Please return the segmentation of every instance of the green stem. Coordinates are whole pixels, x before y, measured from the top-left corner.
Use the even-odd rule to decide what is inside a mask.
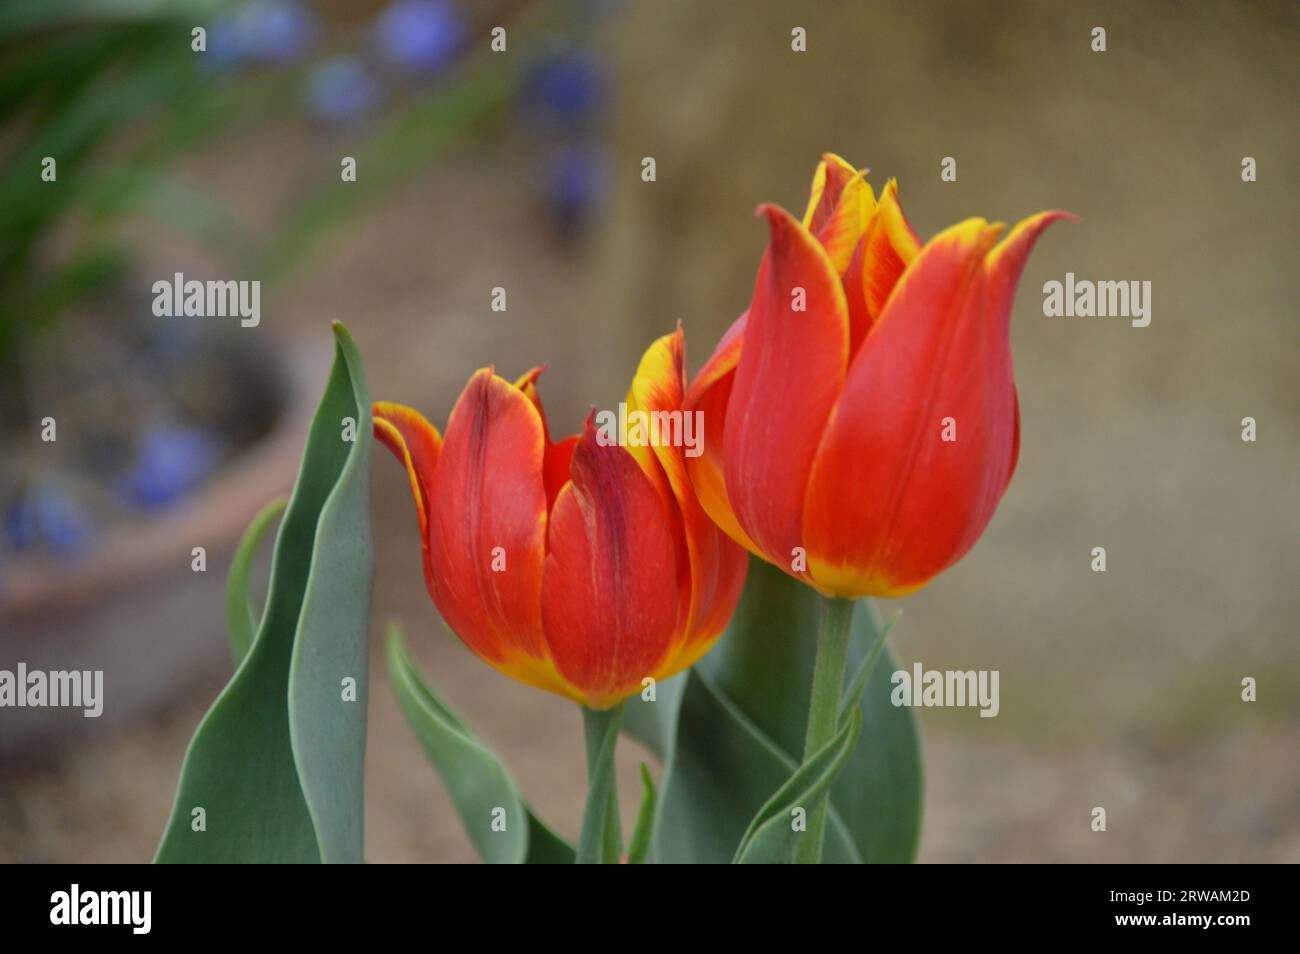
[[[805,763],[836,735],[841,696],[847,660],[850,629],[855,603],[851,600],[823,597],[820,602],[819,629],[810,701],[804,756]],[[794,851],[794,863],[818,864],[821,860],[828,810],[828,794],[808,807],[807,829],[798,839]]]
[[[589,791],[578,852],[578,862],[618,864],[622,855],[622,836],[614,771],[614,753],[625,705],[621,702],[611,709],[599,710],[582,707],[588,771]]]

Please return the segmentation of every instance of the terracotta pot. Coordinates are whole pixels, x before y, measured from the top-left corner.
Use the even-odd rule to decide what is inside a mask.
[[[20,661],[31,671],[103,670],[103,711],[98,718],[86,718],[81,708],[0,707],[0,759],[56,742],[61,737],[89,738],[177,701],[203,677],[217,678],[230,668],[224,586],[230,557],[248,522],[264,504],[291,490],[313,411],[328,375],[330,350],[320,345],[281,341],[275,361],[285,400],[272,430],[213,476],[188,499],[157,517],[107,531],[92,551],[73,563],[35,557],[6,563],[0,598],[0,669],[15,672]],[[194,546],[206,548],[206,571],[192,570]]]

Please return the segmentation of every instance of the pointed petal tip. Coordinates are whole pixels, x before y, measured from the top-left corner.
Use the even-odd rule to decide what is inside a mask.
[[[769,238],[774,244],[784,236],[802,232],[808,236],[809,241],[816,242],[809,229],[782,207],[774,203],[765,202],[759,205],[755,212],[755,216],[765,218],[769,228]]]
[[[530,387],[535,387],[540,377],[549,367],[549,363],[543,363],[532,368],[519,377],[516,381],[514,386],[521,390],[526,390]]]
[[[1079,221],[1079,217],[1069,212],[1061,210],[1052,210],[1035,214],[1024,218],[1008,231],[1000,243],[989,254],[990,265],[997,266],[1010,253],[1014,262],[1013,269],[1017,274],[1025,259],[1040,236],[1049,226],[1058,221]]]
[[[1080,221],[1080,217],[1068,211],[1062,210],[1048,210],[1027,217],[1017,224],[1016,228],[1033,226],[1041,230],[1058,221],[1066,221],[1075,222]]]

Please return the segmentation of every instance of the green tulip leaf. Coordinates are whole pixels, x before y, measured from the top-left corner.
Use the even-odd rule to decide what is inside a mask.
[[[795,771],[759,811],[748,827],[736,852],[734,863],[788,863],[791,859],[795,840],[801,832],[794,828],[795,812],[803,809],[805,821],[808,807],[826,792],[834,782],[857,741],[861,727],[861,710],[855,707],[834,738]]]
[[[902,612],[898,610],[889,621],[882,626],[877,627],[878,631],[873,638],[855,672],[850,679],[844,692],[838,718],[841,723],[849,717],[851,711],[865,692],[869,680],[885,648],[887,637]],[[865,612],[872,611],[868,607]]]
[[[653,779],[646,764],[642,763],[640,767],[643,791],[642,802],[629,844],[627,860],[629,864],[640,864],[645,862],[649,853],[657,803],[657,795]]]
[[[183,763],[173,810],[154,860],[161,862],[362,862],[363,776],[366,720],[367,640],[373,561],[369,510],[370,402],[359,353],[346,329],[335,324],[336,354],[330,377],[308,435],[300,472],[281,524],[273,553],[266,609],[249,650],[195,732]]]
[[[265,533],[284,510],[287,504],[287,498],[278,498],[267,505],[255,516],[238,544],[228,575],[227,592],[227,605],[229,638],[233,662],[237,669],[252,645],[258,625],[258,617],[249,595],[249,588],[252,564]]]
[[[623,730],[645,746],[664,762],[676,735],[677,724],[687,680],[687,674],[679,674],[668,679],[656,682],[651,699],[646,699],[644,694],[633,695],[626,700],[624,707]]]
[[[655,861],[662,863],[728,863],[733,860],[750,821],[799,768],[799,760],[780,748],[697,667],[686,681],[681,701],[680,720],[682,731],[667,757],[652,852]],[[862,860],[832,802],[823,857],[829,862],[859,864]]]
[[[488,863],[573,863],[575,850],[551,831],[526,805],[514,780],[504,763],[477,739],[461,719],[435,695],[422,678],[411,659],[397,627],[390,624],[386,642],[386,656],[390,681],[400,706],[423,749],[444,782],[465,829],[481,858]],[[504,821],[504,828],[493,824],[494,820]]]
[[[734,858],[751,820],[796,771],[801,760],[816,645],[818,595],[809,587],[754,557],[740,605],[720,643],[685,676],[659,684],[653,711],[629,702],[629,731],[665,761],[652,849],[654,860],[664,863],[703,862],[724,863]],[[869,605],[855,612],[849,650],[849,671],[866,675],[859,699],[863,729],[832,786],[824,858],[828,862],[909,862],[916,856],[921,821],[922,767],[917,731],[911,709],[890,704],[891,676],[897,665],[887,647],[879,650],[879,661],[863,666],[880,636],[880,627]]]

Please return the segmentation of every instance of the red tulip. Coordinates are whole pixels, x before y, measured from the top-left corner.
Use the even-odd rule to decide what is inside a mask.
[[[1044,212],[1018,223],[999,244],[1004,226],[973,218],[944,230],[923,247],[904,218],[892,180],[876,200],[862,173],[829,154],[818,167],[803,223],[776,206],[761,206],[771,232],[749,309],[734,323],[687,392],[686,409],[704,411],[704,454],[686,464],[704,509],[735,541],[831,597],[900,596],[919,588],[966,553],[986,528],[1016,466],[1020,423],[1009,342],[1009,319],[1015,287],[1029,252],[1045,227],[1067,213]]]
[[[569,697],[592,708],[607,708],[642,688],[644,678],[665,679],[694,663],[718,639],[735,606],[746,575],[746,554],[714,526],[697,502],[685,471],[686,454],[681,446],[630,447],[603,444],[590,416],[582,433],[552,442],[537,389],[538,367],[512,384],[485,368],[473,375],[454,407],[444,437],[415,410],[386,402],[374,404],[375,434],[406,466],[418,510],[427,586],[448,627],[478,656],[513,678]],[[655,342],[644,355],[626,399],[629,409],[681,414],[684,379],[684,345],[680,330]]]

